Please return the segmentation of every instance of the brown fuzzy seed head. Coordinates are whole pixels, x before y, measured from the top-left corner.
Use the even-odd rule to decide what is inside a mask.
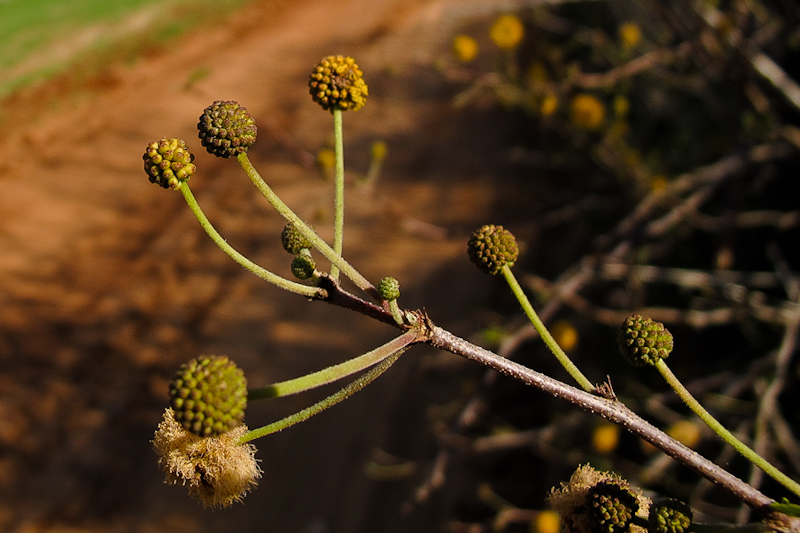
[[[632,315],[625,320],[618,330],[617,338],[619,347],[622,354],[628,362],[635,366],[655,365],[658,359],[667,359],[673,348],[673,336],[662,323],[654,321],[650,318],[640,315]]]
[[[246,108],[233,101],[226,101],[218,100],[206,108],[200,117],[198,125],[199,136],[201,143],[209,153],[218,157],[229,158],[245,152],[256,141],[257,130],[255,121]]]
[[[313,100],[319,104],[323,109],[332,111],[334,108],[358,110],[365,104],[368,93],[368,87],[363,78],[363,74],[353,58],[340,55],[324,57],[314,68],[310,76],[309,85],[309,91]]]
[[[639,506],[636,495],[618,484],[611,482],[601,482],[590,489],[587,497],[588,511],[593,521],[594,533],[624,533],[629,530],[632,518],[638,510]]]
[[[470,259],[479,269],[485,273],[493,275],[500,273],[505,265],[513,266],[518,257],[518,248],[516,240],[513,234],[499,225],[485,225],[472,233],[468,243],[468,254]]]
[[[674,499],[664,499],[654,503],[650,510],[648,521],[648,531],[651,533],[685,533],[691,526],[693,515],[691,508],[682,501]]]
[[[169,139],[165,138],[159,141],[150,142],[143,156],[145,170],[151,182],[156,184],[166,189],[171,187],[175,189],[179,188],[182,183],[188,180],[197,168],[192,162],[195,158],[188,150],[184,141],[179,139]]]
[[[203,355],[182,365],[171,382],[169,392],[175,419],[188,431],[200,436],[216,436],[226,432],[242,424],[247,401],[247,384],[243,371],[225,356]]]
[[[308,249],[312,248],[312,243],[294,224],[288,223],[283,229],[281,235],[281,242],[284,249],[289,253],[295,255],[299,254],[302,249]]]

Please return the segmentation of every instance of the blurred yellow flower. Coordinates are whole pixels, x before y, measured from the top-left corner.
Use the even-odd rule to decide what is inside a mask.
[[[651,191],[655,192],[659,192],[664,190],[668,186],[669,182],[665,176],[661,175],[655,175],[650,180],[650,187]]]
[[[581,129],[590,131],[595,130],[601,127],[605,119],[605,108],[602,102],[595,96],[588,94],[579,94],[572,99],[571,108],[571,118],[574,125]]]
[[[550,328],[552,336],[565,352],[571,351],[578,344],[578,333],[574,326],[567,320],[559,320]]]
[[[537,513],[532,526],[533,533],[561,533],[561,522],[559,514],[557,512],[550,510],[545,510]]]
[[[476,57],[479,48],[476,40],[470,36],[464,35],[458,35],[454,37],[452,44],[452,50],[457,59],[462,62],[470,62]]]
[[[639,25],[634,22],[625,22],[618,27],[618,34],[621,46],[624,50],[628,51],[633,49],[641,42],[642,34]]]
[[[690,448],[694,448],[699,442],[701,438],[701,428],[699,422],[683,419],[671,425],[666,431],[668,435]]]
[[[604,423],[595,428],[592,435],[592,446],[598,453],[605,454],[612,452],[617,448],[619,441],[620,429],[616,424]]]
[[[333,149],[327,148],[323,148],[318,151],[316,159],[318,166],[324,171],[330,171],[334,169],[335,163],[335,153]]]
[[[558,97],[554,94],[546,94],[543,98],[540,105],[540,113],[544,116],[549,116],[555,113],[559,106],[559,101]]]
[[[502,49],[512,49],[518,46],[524,36],[524,26],[521,20],[516,15],[510,14],[499,16],[491,26],[489,34],[495,45]]]
[[[630,101],[626,96],[622,95],[616,95],[613,101],[613,105],[614,113],[619,117],[625,117],[629,113],[630,107]]]

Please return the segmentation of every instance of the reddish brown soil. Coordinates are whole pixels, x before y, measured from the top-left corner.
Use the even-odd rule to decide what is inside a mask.
[[[331,117],[312,104],[304,86],[311,66],[323,56],[342,52],[356,57],[370,84],[370,101],[362,111],[345,115],[346,152],[351,178],[367,168],[370,142],[381,138],[390,146],[385,171],[374,193],[349,186],[345,254],[372,281],[389,274],[402,280],[404,306],[426,307],[436,321],[460,334],[469,334],[486,315],[480,305],[494,285],[469,265],[464,254],[465,234],[491,217],[498,199],[495,182],[502,169],[502,154],[496,150],[505,128],[488,114],[455,110],[451,103],[454,91],[435,69],[436,62],[449,59],[448,41],[458,26],[486,9],[480,1],[448,0],[296,0],[288,2],[256,2],[217,27],[194,33],[127,66],[115,65],[85,85],[56,83],[16,96],[2,111],[0,195],[0,532],[196,532],[227,531],[333,532],[435,530],[442,509],[435,504],[405,515],[399,511],[435,452],[422,408],[411,419],[412,408],[397,409],[404,402],[421,406],[438,391],[415,378],[421,365],[464,366],[457,358],[420,349],[365,392],[317,419],[257,442],[265,477],[243,504],[224,511],[205,512],[178,487],[165,486],[148,442],[165,406],[168,379],[180,363],[201,353],[226,353],[238,361],[254,384],[289,378],[357,354],[389,339],[393,332],[358,315],[282,293],[237,267],[208,240],[178,194],[149,185],[140,165],[146,143],[164,136],[183,137],[197,155],[198,172],[190,183],[209,216],[232,244],[265,267],[288,275],[289,260],[276,239],[283,222],[257,194],[235,162],[216,160],[201,151],[194,128],[200,111],[214,99],[235,99],[248,107],[259,123],[259,138],[250,156],[279,195],[324,233],[330,231],[330,186],[313,165],[313,153],[331,139]],[[376,449],[389,447],[420,460],[413,476],[395,483],[366,477],[364,466]],[[247,416],[251,426],[266,423],[318,398],[312,395],[252,407]],[[204,68],[209,76],[188,84]]]

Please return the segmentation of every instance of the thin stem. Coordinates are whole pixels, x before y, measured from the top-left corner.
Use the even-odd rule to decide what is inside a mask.
[[[239,442],[243,444],[250,441],[276,432],[303,421],[346,399],[362,389],[388,369],[407,349],[407,347],[399,350],[385,359],[380,363],[341,390],[309,407],[276,422],[247,432],[241,437]]]
[[[418,340],[418,332],[410,331],[367,353],[344,362],[307,375],[248,391],[248,401],[285,396],[302,392],[333,382],[361,371],[378,363],[400,350],[405,348]]]
[[[502,270],[505,279],[522,307],[525,313],[545,343],[561,364],[567,371],[585,391],[590,392],[595,391],[595,386],[584,376],[554,339],[537,314],[508,265],[505,265]]]
[[[686,405],[716,433],[739,453],[796,495],[800,496],[800,485],[784,474],[765,459],[736,437],[717,420],[697,401],[672,372],[663,359],[658,359],[655,366],[667,382]]]
[[[326,290],[297,283],[277,275],[254,263],[237,251],[223,239],[210,222],[200,207],[191,191],[187,182],[183,182],[179,189],[187,203],[201,225],[217,246],[221,249],[236,262],[255,275],[283,289],[311,298],[323,298],[327,296]]]
[[[374,286],[344,259],[341,255],[337,253],[322,239],[279,198],[264,180],[249,160],[246,153],[237,155],[237,159],[255,186],[283,218],[292,224],[302,232],[304,236],[310,240],[315,248],[334,265],[338,267],[344,275],[353,281],[356,285],[378,301],[382,300]]]
[[[344,213],[344,160],[343,137],[343,114],[342,109],[338,107],[333,107],[334,129],[335,179],[334,220],[334,232],[333,251],[342,257],[343,249]],[[334,264],[331,265],[330,275],[334,280],[338,280],[339,272],[339,268]]]

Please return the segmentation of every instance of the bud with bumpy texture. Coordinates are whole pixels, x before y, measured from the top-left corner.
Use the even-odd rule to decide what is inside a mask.
[[[390,301],[398,299],[400,295],[400,286],[398,280],[392,277],[384,277],[380,282],[378,288],[378,292],[383,299]]]
[[[672,499],[664,499],[654,503],[650,510],[648,521],[648,531],[651,533],[685,533],[690,527],[692,522],[693,514],[689,506],[680,500]]]
[[[368,87],[363,78],[363,74],[352,57],[338,55],[325,57],[315,66],[310,76],[309,85],[309,91],[313,100],[319,104],[323,109],[332,111],[334,108],[358,110],[365,104],[368,93]]]
[[[216,156],[226,158],[233,157],[245,152],[256,140],[257,129],[253,118],[245,108],[234,101],[224,101],[218,100],[206,108],[200,117],[198,125],[199,136],[201,143],[208,152]]]
[[[294,258],[291,264],[291,270],[293,275],[297,278],[303,280],[309,279],[314,275],[316,267],[316,262],[310,254],[300,254]]]
[[[225,356],[203,355],[181,366],[170,384],[170,396],[175,418],[186,430],[201,436],[215,436],[226,432],[242,424],[247,400],[247,384],[243,371]]]
[[[165,138],[159,141],[150,142],[143,156],[145,170],[149,177],[150,181],[166,189],[170,187],[177,189],[183,182],[188,180],[197,168],[192,162],[195,158],[187,149],[184,141],[179,139],[169,139]]]
[[[512,233],[506,230],[501,225],[484,225],[472,234],[468,243],[468,254],[470,259],[479,269],[485,273],[493,275],[500,273],[505,265],[513,266],[518,256],[518,247],[515,238]]]
[[[588,510],[594,521],[593,528],[596,533],[623,533],[629,530],[632,518],[638,510],[639,506],[636,495],[619,484],[611,482],[602,482],[591,488],[588,494]]]
[[[650,318],[640,315],[632,315],[625,320],[618,330],[617,340],[622,354],[628,362],[636,366],[655,365],[658,360],[667,358],[673,349],[673,336],[662,323],[654,321]]]
[[[293,223],[288,223],[283,229],[281,235],[281,242],[284,249],[289,253],[295,255],[299,254],[302,249],[309,249],[313,246],[311,242]]]

